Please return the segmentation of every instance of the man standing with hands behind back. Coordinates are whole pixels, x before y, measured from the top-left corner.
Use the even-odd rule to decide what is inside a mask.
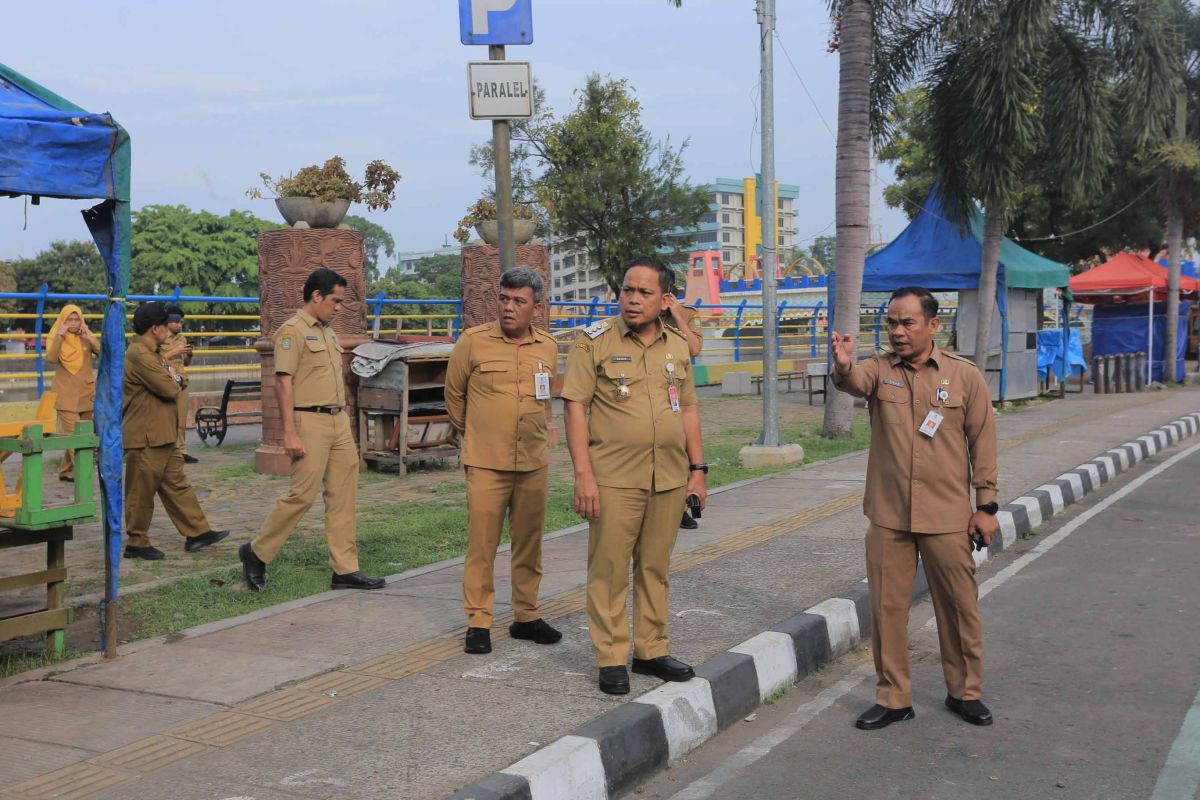
[[[932,337],[939,329],[937,300],[923,287],[904,287],[892,293],[887,312],[888,336],[893,352],[856,363],[856,343],[849,337],[832,332],[833,382],[838,389],[869,401],[872,430],[863,510],[871,522],[866,535],[866,554],[872,621],[872,645],[877,675],[876,704],[857,718],[856,727],[870,731],[913,717],[907,638],[908,619],[918,554],[924,566],[934,607],[947,694],[945,706],[973,725],[991,725],[993,716],[981,700],[983,646],[972,546],[988,546],[997,532],[997,443],[989,388],[975,363],[936,348]],[[976,509],[972,511],[969,490],[974,488]]]
[[[669,681],[687,681],[695,675],[692,667],[670,655],[667,633],[670,558],[677,535],[680,511],[687,495],[697,495],[702,509],[705,503],[707,465],[703,461],[700,421],[686,338],[660,320],[665,297],[669,297],[675,280],[672,271],[657,261],[637,258],[626,270],[619,297],[621,316],[596,322],[580,333],[570,352],[563,391],[567,441],[575,470],[575,509],[589,522],[587,604],[589,630],[599,665],[599,688],[607,694],[627,694],[630,688],[626,665],[631,641],[626,609],[631,559],[633,564],[633,671]]]
[[[499,280],[499,319],[462,332],[449,360],[444,399],[451,423],[463,439],[461,459],[466,474],[469,521],[462,596],[469,623],[463,651],[472,654],[490,653],[494,595],[494,562],[505,516],[509,520],[511,544],[511,587],[514,622],[508,627],[511,637],[548,645],[561,641],[561,633],[540,618],[538,595],[542,574],[541,550],[548,491],[549,439],[546,413],[551,399],[551,380],[558,359],[555,339],[531,324],[536,313],[543,308],[545,286],[540,276],[527,266],[504,271]]]

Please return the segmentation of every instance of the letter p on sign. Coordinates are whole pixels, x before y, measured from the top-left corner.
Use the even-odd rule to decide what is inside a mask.
[[[488,45],[530,44],[533,40],[532,27],[531,0],[459,0],[460,20],[460,38],[463,44]]]

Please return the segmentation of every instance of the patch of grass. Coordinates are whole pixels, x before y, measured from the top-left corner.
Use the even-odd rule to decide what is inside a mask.
[[[257,474],[255,470],[255,466],[253,462],[221,465],[214,472],[213,477],[218,480],[225,479],[233,479],[253,476]]]
[[[785,696],[790,691],[791,685],[786,685],[777,689],[763,701],[763,705],[773,705]]]
[[[450,482],[439,483],[433,487],[433,493],[438,495],[449,494],[464,494],[466,491],[466,483],[463,481],[448,481]]]
[[[50,652],[28,653],[10,653],[0,654],[0,678],[5,678],[22,672],[45,667],[77,658],[86,654],[69,648],[64,651],[63,656],[57,656]]]
[[[821,426],[812,424],[784,425],[782,431],[786,442],[800,444],[805,450],[805,464],[823,460],[864,449],[869,445],[870,429],[866,421],[853,423],[850,436],[831,439],[824,438],[821,434]],[[776,466],[751,469],[743,469],[738,463],[738,453],[744,445],[753,443],[760,430],[752,428],[752,435],[742,443],[705,444],[705,460],[710,464],[709,489],[738,481],[788,470],[795,466]]]

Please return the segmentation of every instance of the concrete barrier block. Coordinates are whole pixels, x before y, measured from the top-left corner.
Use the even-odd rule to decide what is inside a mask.
[[[781,688],[790,687],[797,679],[797,666],[795,650],[791,637],[784,633],[767,631],[731,648],[731,652],[749,655],[753,659],[756,672],[760,699],[764,701]]]
[[[626,703],[576,729],[571,735],[594,739],[598,746],[609,796],[615,796],[633,788],[647,778],[666,767],[669,753],[667,740],[662,718],[657,709],[644,704]]]
[[[502,774],[519,776],[528,782],[531,800],[560,800],[565,797],[574,800],[607,800],[605,773],[597,742],[590,738],[567,735],[503,770]]]
[[[746,395],[755,393],[750,372],[736,371],[727,371],[722,374],[721,385],[721,391],[722,395]]]
[[[775,626],[771,630],[787,634],[792,638],[796,657],[798,677],[803,677],[831,659],[832,653],[826,618],[820,614],[801,613]]]
[[[860,640],[860,635],[857,611],[854,601],[841,598],[832,598],[806,610],[806,613],[817,614],[825,617],[831,650],[835,658],[855,647]]]
[[[696,676],[708,681],[717,715],[718,729],[723,730],[752,712],[760,703],[759,681],[754,659],[748,655],[726,651],[715,656],[696,668]]]
[[[670,683],[637,698],[632,702],[655,706],[661,715],[669,747],[669,760],[674,762],[716,734],[718,730],[716,711],[709,682],[700,678],[694,678],[688,682]],[[575,797],[567,794],[560,797]],[[538,800],[536,793],[533,800]]]
[[[501,773],[493,773],[453,794],[448,800],[532,800],[530,789],[525,779],[518,776]]]

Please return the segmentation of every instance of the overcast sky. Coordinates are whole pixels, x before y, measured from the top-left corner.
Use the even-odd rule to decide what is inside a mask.
[[[468,118],[465,62],[486,59],[486,48],[460,44],[456,0],[210,0],[205,3],[58,0],[54,2],[5,4],[3,63],[91,111],[110,111],[130,132],[133,145],[133,205],[180,204],[224,214],[235,207],[277,220],[272,201],[245,198],[261,171],[276,175],[341,154],[359,175],[368,160],[382,157],[404,175],[392,210],[364,215],[391,231],[401,251],[441,246],[485,182],[467,163],[470,146],[490,136],[490,123]],[[643,121],[655,136],[690,142],[684,160],[693,183],[751,175],[760,165],[757,129],[758,35],[753,0],[686,0],[681,10],[664,0],[533,0],[534,45],[508,48],[510,59],[529,60],[552,108],[560,114],[572,108],[572,93],[593,72],[630,79],[643,106]],[[823,0],[779,0],[776,58],[777,179],[801,186],[797,223],[800,240],[834,232],[834,139],[827,127],[836,130],[837,56],[826,53],[829,25]],[[0,199],[0,259],[33,255],[55,239],[87,239],[78,211],[88,203],[49,200],[26,211],[23,200]],[[903,228],[903,214],[882,207],[880,179],[875,182],[873,217],[886,241]]]

